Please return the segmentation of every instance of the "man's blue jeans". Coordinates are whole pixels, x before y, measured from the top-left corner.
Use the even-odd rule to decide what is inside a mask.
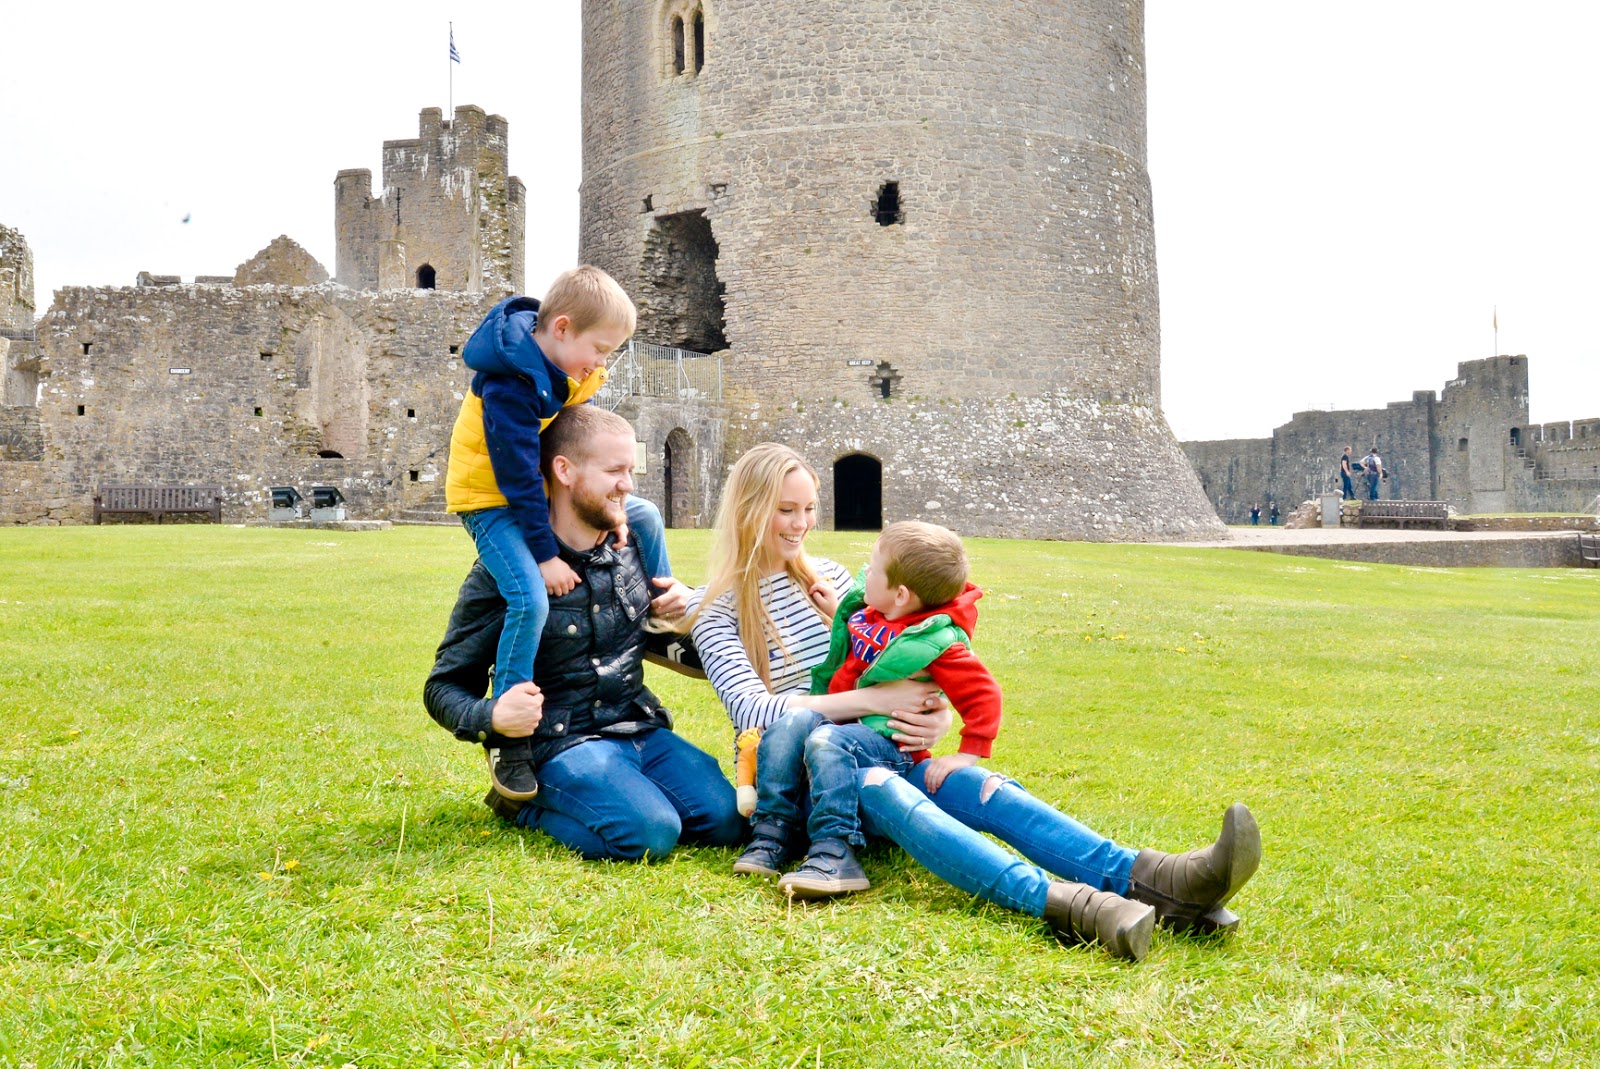
[[[1007,778],[986,802],[981,800],[981,788],[994,774],[975,766],[953,772],[932,799],[919,788],[926,761],[909,778],[891,777],[878,784],[869,784],[870,772],[859,772],[861,814],[867,833],[890,839],[931,872],[952,885],[1000,905],[1035,916],[1042,916],[1052,874],[1125,895],[1135,853],[1102,837],[1034,798]],[[1036,864],[1028,863],[993,843],[979,831],[991,832],[1022,851]]]
[[[589,739],[558,754],[539,766],[540,794],[520,811],[518,824],[540,830],[590,860],[661,859],[681,841],[714,846],[732,845],[744,837],[745,821],[737,812],[734,791],[713,757],[663,727],[630,736],[607,736]]]
[[[461,521],[476,542],[479,558],[490,573],[507,606],[496,656],[492,697],[497,698],[516,683],[531,681],[539,641],[549,614],[549,600],[542,577],[522,531],[508,509],[503,507],[461,513]],[[665,543],[663,522],[658,508],[647,500],[630,494],[625,503],[630,539],[637,539],[644,566],[651,577],[665,577],[671,574]],[[652,588],[652,598],[660,591]]]
[[[1375,501],[1379,499],[1379,489],[1380,477],[1374,474],[1370,474],[1366,476],[1368,484],[1369,494],[1369,499]]]
[[[811,841],[829,838],[844,840],[858,847],[866,844],[859,814],[857,771],[876,766],[903,775],[912,764],[891,740],[857,723],[836,724],[819,714],[802,708],[786,715],[764,730],[757,756],[757,806],[753,821],[776,825],[792,836],[803,824]],[[805,815],[809,797],[809,817]]]
[[[1351,476],[1347,474],[1341,473],[1343,496],[1343,500],[1351,500],[1355,498]]]

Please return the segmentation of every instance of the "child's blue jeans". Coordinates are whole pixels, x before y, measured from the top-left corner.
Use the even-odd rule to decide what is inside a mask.
[[[475,541],[480,559],[490,573],[507,605],[495,661],[493,697],[498,697],[515,684],[532,680],[539,640],[549,614],[549,600],[539,568],[518,525],[507,508],[499,507],[461,513],[462,522]],[[660,510],[647,500],[630,494],[625,501],[630,541],[636,540],[647,573],[656,579],[671,575]]]
[[[865,844],[859,813],[857,771],[864,768],[881,767],[902,775],[910,771],[912,762],[890,739],[858,723],[837,724],[812,711],[801,708],[785,715],[764,730],[757,754],[757,807],[752,820],[779,826],[796,839],[802,825],[811,841],[828,838],[844,840],[857,848]]]

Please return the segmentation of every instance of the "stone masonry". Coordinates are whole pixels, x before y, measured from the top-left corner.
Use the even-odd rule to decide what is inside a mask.
[[[1380,487],[1380,498],[1446,501],[1465,514],[1538,511],[1576,512],[1585,510],[1600,492],[1600,418],[1540,425],[1529,424],[1528,358],[1518,355],[1463,362],[1441,394],[1417,390],[1410,399],[1373,410],[1297,413],[1270,438],[1188,442],[1182,445],[1217,513],[1228,523],[1247,522],[1251,503],[1277,501],[1284,510],[1323,492],[1339,492],[1338,458],[1346,444],[1357,461],[1375,443],[1392,478]]]
[[[0,224],[0,407],[33,406],[36,402],[37,364],[32,341],[35,309],[32,254],[24,237],[19,231]],[[11,419],[0,414],[0,426],[10,425]]]
[[[11,461],[37,461],[42,455],[42,434],[37,406],[38,358],[34,340],[34,294],[32,254],[23,235],[17,230],[0,225],[0,463]]]
[[[0,522],[85,522],[96,487],[103,483],[216,484],[225,487],[224,519],[229,522],[265,519],[269,485],[338,485],[353,516],[369,518],[424,502],[443,480],[449,434],[468,376],[457,354],[488,305],[480,295],[404,291],[364,294],[329,285],[314,288],[185,286],[147,288],[64,288],[39,326],[43,388],[39,414],[47,433],[40,463],[0,465]]]
[[[773,3],[717,4],[681,0],[585,0],[584,169],[579,258],[610,270],[639,301],[641,339],[689,349],[725,350],[726,462],[756,440],[777,439],[801,448],[824,478],[824,523],[862,513],[861,499],[881,497],[881,519],[935,519],[965,533],[1103,539],[1215,538],[1222,530],[1160,411],[1157,277],[1146,157],[1143,4],[1137,0],[955,5],[924,0],[820,0],[804,10]]]
[[[450,431],[469,378],[458,353],[490,305],[522,282],[522,185],[505,174],[505,120],[464,106],[448,124],[434,108],[421,113],[422,139],[385,144],[385,193],[371,199],[346,171],[336,185],[340,262],[411,266],[379,276],[351,268],[350,285],[328,283],[326,269],[288,237],[279,237],[230,275],[202,276],[185,285],[177,277],[141,272],[136,287],[64,287],[35,329],[30,254],[16,231],[0,229],[0,353],[5,356],[6,404],[0,408],[0,524],[86,522],[98,487],[105,484],[222,485],[225,521],[264,521],[270,485],[337,485],[355,519],[386,518],[410,509],[440,510]],[[418,286],[414,269],[423,262],[433,267],[432,286]]]
[[[466,104],[456,108],[453,120],[445,121],[439,108],[421,111],[418,139],[385,141],[383,148],[383,190],[374,197],[369,169],[345,169],[336,176],[336,280],[351,289],[431,288],[478,293],[511,293],[523,290],[525,189],[520,179],[508,175],[506,119]]]

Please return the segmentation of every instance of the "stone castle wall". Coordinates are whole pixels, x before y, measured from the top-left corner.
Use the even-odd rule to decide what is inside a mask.
[[[1325,492],[1339,492],[1338,459],[1346,444],[1357,461],[1375,444],[1391,477],[1379,487],[1381,499],[1445,500],[1464,513],[1583,510],[1600,491],[1600,419],[1567,424],[1529,425],[1528,360],[1521,355],[1462,362],[1441,395],[1422,390],[1383,409],[1297,413],[1269,438],[1182,443],[1216,512],[1228,523],[1246,522],[1251,504],[1276,500],[1283,509]],[[1358,477],[1358,496],[1366,496]]]
[[[711,526],[725,474],[727,417],[722,404],[695,400],[682,401],[630,396],[615,409],[632,424],[645,456],[644,471],[635,473],[635,493],[658,504],[668,527],[691,528]]]
[[[22,232],[0,225],[0,429],[11,426],[2,412],[6,406],[32,406],[35,402],[37,379],[37,361],[31,336],[35,309],[32,255]],[[6,455],[7,446],[0,444],[0,459]]]
[[[32,255],[22,232],[0,224],[0,327],[28,327],[32,325],[35,310]]]
[[[469,378],[457,354],[492,300],[482,295],[430,292],[357,293],[332,285],[311,288],[204,286],[62,289],[38,328],[41,356],[40,461],[10,465],[0,485],[0,522],[86,521],[96,487],[103,483],[216,484],[225,487],[224,518],[230,522],[265,520],[271,485],[340,486],[353,517],[379,519],[428,499],[444,476],[450,430]]]
[[[7,406],[0,406],[0,461],[36,461],[43,459],[43,440],[38,408],[30,406]]]
[[[413,288],[419,286],[418,272],[431,267],[436,289],[505,295],[523,290],[525,191],[522,181],[508,174],[507,120],[466,104],[456,108],[453,120],[445,121],[439,108],[421,111],[418,138],[383,143],[383,188],[374,197],[369,169],[342,170],[335,179],[336,279],[353,289]]]
[[[703,351],[725,349],[730,456],[763,437],[806,444],[825,473],[842,450],[869,454],[884,463],[885,518],[949,519],[953,502],[989,502],[963,514],[969,534],[1033,532],[1065,537],[1206,537],[1221,531],[1159,410],[1159,309],[1145,135],[1143,4],[1132,0],[956,5],[914,0],[894,5],[822,0],[804,13],[779,4],[704,5],[590,0],[584,4],[584,169],[579,257],[613,272],[639,301],[641,339]],[[1048,484],[1041,496],[1002,507],[992,494],[995,471],[1026,469]],[[945,441],[916,443],[948,459],[909,478],[907,435],[937,429]],[[681,68],[672,22],[704,12],[703,55],[686,36]],[[928,509],[927,480],[936,480],[941,508]]]

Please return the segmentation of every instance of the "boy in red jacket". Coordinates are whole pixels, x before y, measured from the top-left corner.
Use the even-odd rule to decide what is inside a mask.
[[[833,693],[909,677],[928,678],[938,684],[962,720],[959,752],[933,759],[924,773],[928,792],[935,792],[950,772],[989,756],[1001,719],[1000,687],[969,647],[981,591],[967,581],[968,563],[960,538],[944,527],[907,520],[884,528],[865,571],[835,611],[830,656],[813,671],[813,693]],[[781,890],[800,897],[819,897],[868,889],[870,884],[852,851],[866,842],[859,818],[857,769],[877,766],[903,774],[929,753],[903,754],[889,738],[888,717],[868,716],[855,723],[837,724],[816,713],[802,709],[768,728],[759,748],[753,842],[733,865],[736,873],[772,876],[797,853],[807,779],[812,810],[803,823],[811,845],[804,865],[778,882]]]

